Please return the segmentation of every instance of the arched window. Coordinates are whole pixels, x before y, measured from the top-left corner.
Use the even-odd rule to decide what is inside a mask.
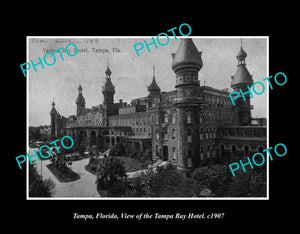
[[[176,161],[176,148],[174,147],[172,147],[172,155],[173,161]]]
[[[189,129],[187,131],[187,143],[192,143],[192,131],[193,130]]]
[[[232,145],[231,147],[231,151],[232,155],[236,155],[236,152],[237,150],[235,145]]]
[[[176,124],[176,115],[177,114],[173,113],[172,118],[172,124]]]
[[[176,139],[176,129],[172,129],[172,138],[173,140]]]
[[[168,113],[165,113],[164,116],[164,123],[168,123]]]
[[[209,144],[206,146],[207,156],[207,158],[210,158],[211,156],[211,148]]]
[[[169,139],[168,138],[168,130],[169,129],[165,128],[163,129],[164,139],[165,140]]]
[[[247,157],[249,153],[249,149],[250,150],[248,145],[247,144],[244,148],[245,157],[246,155]]]
[[[222,145],[220,145],[220,156],[223,157],[225,156],[225,147],[222,143]]]
[[[190,123],[192,123],[192,111],[187,111],[187,121],[188,125]]]
[[[154,124],[155,122],[155,115],[152,115],[151,118],[151,124]]]
[[[188,165],[186,166],[191,167],[192,167],[192,150],[189,149],[187,153]]]

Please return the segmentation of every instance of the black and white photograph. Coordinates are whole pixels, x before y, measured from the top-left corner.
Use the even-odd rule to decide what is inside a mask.
[[[269,96],[270,88],[267,80],[262,79],[269,77],[269,36],[240,36],[176,36],[162,37],[150,36],[113,36],[109,37],[83,36],[26,36],[27,63],[21,66],[26,77],[27,99],[27,123],[26,136],[27,152],[31,158],[19,165],[26,171],[26,200],[70,200],[74,199],[85,200],[135,200],[269,200],[269,160],[267,154],[269,131]],[[254,154],[261,155],[252,162]]]
[[[55,233],[83,230],[87,232],[160,232],[178,230],[215,233],[230,232],[240,227],[244,230],[269,230],[280,227],[294,228],[297,211],[297,154],[297,120],[297,98],[291,88],[296,87],[297,76],[293,71],[297,69],[296,14],[292,13],[293,5],[281,3],[268,4],[244,2],[230,6],[229,2],[219,3],[168,3],[167,11],[156,3],[134,4],[140,9],[126,8],[114,2],[113,6],[95,6],[92,2],[61,4],[42,7],[18,7],[22,11],[7,11],[14,19],[5,20],[2,46],[5,75],[2,80],[2,133],[3,137],[2,178],[5,183],[2,187],[4,224],[6,230],[35,233],[45,231]]]

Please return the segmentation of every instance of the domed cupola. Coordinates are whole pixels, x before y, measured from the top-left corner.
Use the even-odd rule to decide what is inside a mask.
[[[50,115],[56,115],[58,113],[55,108],[55,104],[54,99],[52,103],[52,108],[50,112]]]
[[[86,105],[85,99],[82,94],[82,89],[83,91],[81,84],[79,84],[78,91],[78,95],[76,100],[77,110],[77,116],[82,115],[85,111],[85,103]]]
[[[240,87],[249,85],[250,87],[253,83],[253,79],[248,70],[246,66],[245,59],[247,57],[247,53],[246,53],[241,45],[240,51],[238,53],[236,57],[238,61],[237,69],[235,74],[236,75],[232,76],[231,87],[234,88],[238,88]]]
[[[79,93],[78,91],[78,96],[76,100],[76,104],[83,105],[85,105],[85,100],[82,94],[82,87],[83,86],[79,85],[78,89]]]
[[[106,76],[106,78],[103,86],[102,87],[102,91],[104,98],[103,104],[108,105],[113,104],[114,102],[115,86],[112,84],[111,77],[112,72],[111,71],[109,68],[109,65],[107,65],[107,68],[105,72]]]
[[[157,83],[156,84],[155,73],[155,68],[153,65],[153,78],[151,83],[147,88],[150,94],[148,95],[152,95],[159,94],[161,90]]]
[[[114,95],[115,91],[115,88],[113,84],[112,85],[111,76],[112,72],[111,71],[109,68],[109,66],[107,66],[107,68],[105,72],[106,76],[106,79],[104,85],[102,87],[102,91],[103,95],[105,93],[113,93]]]
[[[240,50],[237,55],[236,58],[237,58],[239,62],[245,61],[246,56],[247,58],[247,53],[243,50],[242,45],[240,49]]]
[[[185,67],[189,66],[198,68],[199,71],[201,69],[203,65],[201,56],[203,52],[199,52],[196,47],[192,39],[190,38],[184,38],[183,40],[182,38],[179,46],[174,56],[174,53],[173,56],[172,68],[176,74],[176,70],[182,68],[180,67]]]
[[[190,38],[184,38],[186,39],[181,39],[181,41],[177,50],[175,54],[172,54],[173,58],[172,67],[173,71],[176,73],[176,84],[175,89],[179,86],[192,84],[191,85],[199,86],[198,73],[202,67],[203,65],[201,56],[202,52],[198,51],[192,39]]]

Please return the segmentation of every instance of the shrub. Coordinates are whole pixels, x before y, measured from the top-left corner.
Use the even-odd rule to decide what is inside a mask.
[[[218,196],[225,196],[228,188],[228,186],[232,179],[232,175],[231,174],[229,169],[228,171],[228,166],[219,164],[216,165],[208,166],[201,167],[196,169],[191,173],[190,172],[191,177],[195,180],[201,185],[208,189],[212,190],[212,192]]]
[[[35,168],[33,165],[29,164],[29,197],[52,197],[54,193],[55,185],[54,183],[51,179],[47,179],[43,180],[41,176],[37,173]]]
[[[120,180],[127,177],[126,176],[125,169],[122,163],[118,158],[110,156],[107,157],[100,160],[98,165],[99,167],[98,175],[96,180],[97,188],[101,190],[106,189],[108,189]]]
[[[246,172],[240,171],[237,172],[235,177],[233,177],[232,181],[229,185],[228,189],[227,196],[232,197],[265,197],[266,195],[266,186],[267,188],[266,179],[266,170],[251,170]]]

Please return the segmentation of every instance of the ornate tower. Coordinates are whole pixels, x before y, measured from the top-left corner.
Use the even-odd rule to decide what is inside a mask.
[[[250,103],[250,95],[249,91],[250,90],[253,83],[252,75],[251,75],[246,67],[245,58],[247,57],[247,53],[243,50],[242,44],[242,40],[241,42],[241,47],[236,57],[238,61],[237,70],[234,76],[231,76],[232,81],[231,82],[231,87],[236,91],[240,93],[240,97],[236,100],[236,103],[234,107],[235,109],[238,113],[238,119],[239,125],[250,125],[251,123],[251,111],[253,107]],[[241,92],[242,92],[246,100],[243,99],[242,96]]]
[[[56,137],[56,117],[58,113],[55,108],[55,104],[53,99],[52,106],[52,108],[50,112],[51,120],[51,137]]]
[[[159,96],[160,94],[161,89],[160,88],[156,82],[155,77],[155,68],[153,65],[153,78],[151,84],[147,87],[149,92],[149,96],[148,94],[149,97]]]
[[[85,109],[85,100],[82,94],[82,87],[83,86],[79,85],[78,90],[78,96],[76,100],[77,108],[77,116],[82,115],[84,113]]]
[[[199,118],[200,104],[203,102],[199,96],[199,86],[198,73],[203,65],[201,56],[203,52],[199,52],[193,42],[190,38],[181,39],[180,44],[175,54],[172,54],[173,57],[172,68],[176,75],[176,83],[175,87],[177,90],[177,97],[175,103],[178,114],[177,125],[178,131],[177,150],[178,148],[177,167],[180,169],[187,169],[197,167],[199,162],[199,146],[200,142],[199,133]]]
[[[103,104],[108,106],[113,104],[114,102],[115,87],[113,85],[111,81],[111,75],[112,73],[108,65],[107,68],[105,72],[106,76],[106,79],[104,85],[102,87],[102,92],[104,96],[104,99]]]

